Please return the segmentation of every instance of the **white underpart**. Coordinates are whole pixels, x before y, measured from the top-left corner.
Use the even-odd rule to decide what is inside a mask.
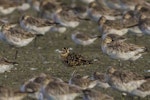
[[[148,72],[150,72],[150,70],[145,71]]]
[[[96,80],[92,82],[91,82],[89,86],[87,87],[90,88],[94,88],[98,83],[98,81]]]
[[[98,22],[99,18],[103,15],[99,13],[96,14],[92,13],[92,10],[94,9],[88,9],[87,12],[88,17],[92,19],[93,21]],[[104,15],[103,16],[107,17],[105,18],[109,20],[113,20],[118,19],[113,16],[105,15]]]
[[[96,0],[79,0],[87,4],[91,3],[92,2]]]
[[[5,42],[6,42],[11,45],[13,45],[17,47],[21,47],[25,46],[31,42],[35,37],[31,37],[26,39],[22,39],[17,37],[11,36],[9,35],[5,36],[4,33],[0,32],[0,39]],[[20,34],[21,34],[21,33],[20,32]]]
[[[67,30],[66,27],[53,27],[49,30],[52,32],[56,32],[63,33]]]
[[[95,38],[89,39],[85,41],[86,40],[82,40],[75,37],[77,36],[74,34],[72,34],[71,37],[73,41],[77,44],[84,45],[84,46],[92,44],[97,38]]]
[[[134,90],[141,86],[141,83],[142,85],[145,81],[146,83],[146,80],[139,80],[137,81],[133,81],[126,83],[124,83],[114,82],[110,84],[111,86],[112,87],[120,91],[129,93]]]
[[[6,40],[9,44],[14,45],[18,47],[22,47],[25,46],[31,42],[35,37],[30,38],[26,39],[21,39],[16,37],[12,37]]]
[[[99,81],[97,85],[98,86],[102,88],[109,88],[110,86],[108,83],[102,82]]]
[[[73,100],[80,94],[74,93],[70,94],[58,95],[53,95],[45,93],[47,94],[45,95],[44,95],[46,99],[47,100]]]
[[[137,27],[139,26],[134,26],[136,27],[129,28],[129,32],[131,32],[137,35],[137,36],[141,36],[142,35],[142,31]]]
[[[138,96],[143,98],[150,95],[150,90],[146,91],[143,91],[136,89],[131,92],[130,93],[130,94]]]
[[[97,80],[97,86],[102,87],[100,88],[105,88],[105,89],[110,87],[110,86],[106,81],[102,82],[101,80]],[[91,80],[95,80],[94,75],[93,77],[92,75]],[[104,77],[106,77],[105,75]]]
[[[68,21],[61,19],[61,17],[55,13],[53,15],[52,13],[52,18],[55,22],[60,23],[60,25],[67,27],[69,27],[74,28],[78,26],[80,22],[76,21],[71,20],[73,21]]]
[[[145,34],[150,35],[150,27],[149,26],[145,28],[141,27],[140,26],[141,31]]]
[[[29,9],[30,7],[31,6],[27,3],[23,3],[22,5],[17,7],[18,10],[23,10],[24,11]]]
[[[20,25],[21,27],[26,30],[29,31],[33,32],[35,34],[39,34],[43,35],[47,32],[51,30],[50,29],[52,28],[52,26],[48,26],[38,27],[33,25],[27,24],[26,26],[22,20],[20,23]]]
[[[0,67],[0,73],[3,73],[7,71],[9,71],[15,66],[12,64],[1,64]]]
[[[125,35],[128,31],[128,29],[126,28],[124,28],[119,30],[115,29],[110,29],[108,32],[108,33],[117,34],[121,36]]]
[[[13,11],[17,9],[17,7],[10,7],[6,9],[0,6],[0,13],[4,14],[5,15],[12,13]]]

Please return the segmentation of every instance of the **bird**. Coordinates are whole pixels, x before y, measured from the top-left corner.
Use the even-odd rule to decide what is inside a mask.
[[[53,82],[49,82],[46,86],[43,87],[42,92],[44,96],[46,99],[47,100],[52,100],[50,99],[55,100],[74,100],[74,99],[82,94],[82,89],[74,85],[70,85],[64,82],[52,81]]]
[[[98,86],[105,89],[110,88],[110,85],[106,82],[105,75],[106,77],[105,73],[101,73],[96,71],[96,72],[93,73],[92,78],[93,80],[97,80],[98,81],[97,86]]]
[[[128,60],[130,61],[134,61],[138,59],[142,56],[143,53],[146,53],[147,49],[147,48],[143,46],[139,46],[134,44],[128,43],[123,40],[123,41],[116,38],[114,38],[110,36],[108,36],[106,35],[105,39],[102,40],[101,48],[103,52],[104,53],[111,57],[111,58],[116,59],[122,60],[124,61]]]
[[[77,27],[80,23],[80,20],[72,9],[69,9],[71,8],[65,5],[62,6],[58,7],[56,11],[56,12],[53,13],[52,18],[54,21],[54,22],[58,23],[63,26],[73,28]]]
[[[107,20],[105,16],[101,16],[98,21],[98,25],[100,26],[98,26],[100,33],[104,34],[109,33],[111,33],[116,34],[121,36],[125,35],[128,31],[128,27],[127,29],[123,24],[121,19],[115,20]]]
[[[60,2],[56,0],[43,0],[39,2],[40,1],[35,1],[40,3],[35,4],[37,5],[37,4],[39,5],[35,8],[39,8],[37,10],[40,15],[40,17],[46,18],[47,19],[51,19],[53,14],[53,13],[57,12],[57,8],[60,7],[61,7],[62,2]]]
[[[138,74],[135,72],[133,72],[129,70],[122,70],[124,69],[120,70],[115,68],[116,67],[110,66],[107,68],[106,75],[106,80],[111,87],[121,92],[127,93],[129,94],[134,90],[138,88],[144,83],[148,81],[148,80],[145,76]]]
[[[78,19],[88,21],[90,20],[88,16],[87,9],[88,11],[88,7],[86,5],[78,4],[79,5],[75,4],[71,4],[70,9],[74,12]]]
[[[44,73],[41,73],[41,74],[34,77],[25,82],[20,88],[20,91],[23,92],[30,93],[30,95],[29,96],[35,99],[42,100],[46,100],[44,99],[48,100],[52,99],[53,100],[74,100],[75,97],[79,95],[82,91],[81,92],[81,88],[78,87],[73,85],[70,85],[64,82],[62,79],[48,75]]]
[[[92,2],[96,0],[79,0],[80,3],[83,3],[87,5]],[[78,0],[71,0],[72,3],[74,3]]]
[[[74,32],[71,34],[71,39],[77,44],[85,46],[88,45],[92,44],[93,42],[99,38],[101,38],[101,36],[96,36],[98,35],[92,36],[91,36],[88,34],[78,31]]]
[[[128,31],[135,34],[135,35],[140,36],[142,35],[142,31],[140,30],[138,26],[139,22],[138,19],[139,19],[137,15],[137,13],[136,15],[134,10],[129,10],[131,11],[124,12],[123,17],[123,23],[125,27],[128,27]],[[136,7],[135,9],[137,9]]]
[[[145,2],[146,1],[136,0],[131,0],[130,2],[125,0],[112,0],[114,1],[108,0],[103,0],[107,6],[108,7],[112,9],[115,9],[123,11],[134,10],[135,5],[138,4],[144,4]]]
[[[3,15],[11,14],[13,12],[17,9],[18,4],[12,1],[4,0],[6,1],[0,1],[0,14]]]
[[[13,65],[17,65],[19,63],[12,61],[10,61],[3,57],[1,58],[0,59],[0,73],[3,73],[7,71],[8,72],[15,66]]]
[[[6,42],[11,45],[18,47],[22,47],[25,46],[31,42],[35,37],[35,35],[33,33],[25,31],[22,29],[21,28],[11,27],[11,25],[7,24],[3,24],[2,27],[0,34],[0,38],[5,42]]]
[[[20,26],[27,31],[33,32],[35,34],[39,35],[43,35],[47,32],[49,32],[53,25],[57,25],[56,24],[54,21],[45,19],[38,18],[31,16],[27,15],[23,15],[22,17],[21,15],[20,22]]]
[[[88,60],[83,57],[82,55],[70,52],[70,50],[71,50],[73,49],[69,48],[64,47],[63,49],[62,47],[62,50],[57,49],[56,52],[60,53],[60,55],[62,62],[66,65],[70,67],[83,65],[87,65],[92,64],[92,60]]]
[[[10,26],[12,25],[7,24],[3,24],[2,27],[1,31],[0,32],[0,38],[3,42],[7,43],[12,46],[17,47],[22,47],[27,45],[34,40],[32,39],[35,39],[36,35],[30,32],[24,31],[23,29],[15,27]],[[15,59],[17,58],[18,51],[16,48]]]
[[[106,18],[106,19],[110,20],[114,20],[122,18],[121,17],[121,13],[117,11],[110,9],[106,7],[105,6],[103,3],[98,3],[95,1],[93,2],[92,2],[88,5],[88,9],[87,12],[90,19],[96,22],[98,21],[101,16],[105,16]]]
[[[75,85],[81,87],[79,88],[85,89],[94,88],[97,84],[97,80],[91,80],[91,79],[88,75],[84,76],[82,76],[79,74],[74,73],[70,76],[72,77],[69,79],[69,84]]]
[[[23,98],[27,97],[28,94],[23,92],[21,92],[17,90],[15,90],[11,88],[3,86],[0,86],[0,100],[23,100]]]
[[[114,100],[114,98],[106,94],[104,94],[99,91],[91,89],[86,89],[84,90],[83,91],[83,100]]]
[[[41,92],[43,87],[49,83],[47,82],[53,81],[57,81],[62,82],[64,81],[59,78],[54,77],[46,74],[44,73],[42,73],[28,80],[21,85],[20,90],[22,92],[30,93],[29,97],[36,99],[38,99],[43,100],[44,96],[42,92]]]

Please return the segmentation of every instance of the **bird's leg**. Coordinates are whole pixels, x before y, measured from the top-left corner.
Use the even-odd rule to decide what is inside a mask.
[[[134,62],[130,60],[129,61],[129,66],[133,66],[134,64]]]
[[[119,61],[118,59],[119,65],[121,68],[123,65],[123,64],[120,59]]]
[[[34,47],[38,46],[36,45],[37,43],[37,35],[34,40]]]
[[[18,47],[15,52],[15,59],[17,59],[18,55],[18,51],[19,53],[18,49]]]

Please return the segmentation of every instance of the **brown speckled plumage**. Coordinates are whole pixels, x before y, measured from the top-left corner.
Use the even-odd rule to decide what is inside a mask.
[[[24,20],[25,25],[26,24],[30,24],[38,27],[50,26],[57,23],[53,22],[55,21],[45,19],[37,18],[30,16],[25,15],[21,17],[23,18],[20,20]]]

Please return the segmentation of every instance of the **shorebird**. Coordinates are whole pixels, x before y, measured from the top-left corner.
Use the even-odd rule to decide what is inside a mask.
[[[40,14],[40,16],[45,18],[50,19],[52,18],[53,13],[57,12],[57,8],[60,7],[62,6],[60,6],[62,2],[58,2],[57,0],[41,0],[40,5],[37,6],[39,10],[37,10]]]
[[[105,39],[102,40],[101,48],[103,52],[104,53],[108,55],[112,58],[114,59],[125,60],[134,61],[141,57],[142,55],[142,53],[146,52],[147,48],[146,50],[146,47],[142,46],[134,45],[136,44],[127,43],[124,41],[120,40],[116,38],[116,39],[110,36],[108,36],[106,35]]]
[[[93,81],[94,80],[95,80],[99,81],[97,82],[97,86],[102,87],[100,88],[105,88],[106,89],[110,87],[110,85],[106,82],[105,75],[106,77],[105,73],[95,72],[94,72],[92,76]]]
[[[74,28],[78,26],[80,23],[79,19],[75,13],[73,13],[75,12],[66,6],[64,5],[62,6],[57,8],[57,11],[53,13],[52,18],[56,23],[58,23],[63,26],[68,27]]]
[[[8,24],[4,24],[2,27],[0,34],[0,38],[5,42],[6,42],[11,45],[18,47],[22,47],[25,46],[31,42],[35,37],[35,35],[30,32],[27,32],[19,28],[11,27],[12,26]]]
[[[18,91],[12,89],[7,87],[1,86],[0,87],[0,100],[23,100],[23,97],[24,99],[27,95],[27,93],[25,93]]]
[[[5,15],[10,14],[16,10],[18,9],[19,10],[23,10],[24,11],[30,8],[30,5],[24,2],[25,3],[14,1],[4,0],[6,1],[0,1],[0,14]]]
[[[74,100],[76,97],[81,95],[82,93],[82,89],[73,85],[69,85],[69,84],[63,82],[53,81],[51,82],[50,82],[45,86],[43,87],[42,92],[44,96],[47,100]]]
[[[114,100],[113,97],[110,96],[106,94],[104,94],[99,91],[98,91],[91,89],[85,89],[87,90],[83,90],[83,100]]]
[[[122,36],[128,32],[128,28],[125,28],[123,24],[121,19],[115,20],[107,20],[106,17],[102,16],[101,16],[98,21],[99,29],[99,30],[102,34],[111,33],[116,34]]]
[[[139,22],[138,21],[139,17],[138,19],[137,13],[136,15],[134,10],[131,10],[126,12],[123,14],[123,20],[122,18],[123,22],[123,25],[126,27],[128,27],[128,31],[134,33],[139,36],[143,35],[142,34],[142,32],[137,25],[138,25]],[[135,9],[136,9],[136,8],[135,7]]]
[[[70,48],[62,48],[62,50],[58,50],[57,48],[56,52],[60,53],[60,55],[62,62],[68,66],[72,67],[73,66],[87,65],[92,64],[92,61],[90,60],[85,59],[82,55],[70,52],[70,50],[73,50]]]
[[[17,9],[17,4],[12,1],[4,0],[6,1],[0,1],[0,14],[5,15],[9,14],[13,12]]]
[[[3,26],[2,24],[2,28],[0,34],[0,39],[5,42],[9,44],[10,45],[17,47],[22,47],[28,45],[31,41],[32,43],[32,40],[36,37],[33,33],[24,31],[24,30],[20,28],[12,27],[12,26],[8,24],[4,24]],[[16,50],[15,59],[17,58],[18,50]]]
[[[47,75],[43,73],[41,73],[41,74],[35,77],[34,77],[23,83],[23,85],[21,85],[20,90],[21,92],[32,93],[29,95],[31,98],[40,99],[38,100],[43,100],[44,96],[42,92],[41,91],[43,87],[44,86],[48,84],[48,82],[53,81],[63,82],[64,81],[59,78],[54,77]]]
[[[85,5],[80,4],[76,5],[77,4],[72,4],[70,7],[71,11],[72,9],[73,11],[77,17],[78,19],[88,21],[90,20],[88,16],[87,10],[88,12],[88,7]]]
[[[86,89],[93,88],[97,85],[97,80],[91,80],[91,79],[88,75],[84,76],[82,76],[79,74],[73,73],[71,76],[70,81],[69,79],[69,84],[75,85],[81,87],[82,89]]]
[[[90,3],[96,0],[72,0],[72,3],[75,3],[76,1],[81,2],[88,5]]]
[[[147,78],[134,72],[132,72],[128,70],[119,70],[111,66],[109,66],[106,72],[106,79],[109,85],[113,88],[122,92],[126,93],[130,93],[134,90],[138,88],[144,83],[148,81],[148,79],[145,79]]]
[[[123,0],[112,0],[114,1],[110,0],[102,0],[105,2],[105,6],[106,5],[110,8],[120,10],[124,10],[122,11],[129,10],[134,10],[135,5],[138,4],[144,4],[145,2],[146,1],[136,0],[129,0],[131,1]]]
[[[95,21],[97,22],[101,16],[105,16],[107,18],[105,19],[112,20],[121,19],[121,15],[120,12],[118,12],[114,10],[110,9],[106,7],[104,7],[106,6],[101,3],[98,4],[95,0],[94,2],[91,2],[88,6],[88,10],[87,11],[89,18],[90,18]]]
[[[23,15],[20,20],[20,26],[24,29],[28,31],[30,31],[34,33],[35,34],[39,34],[43,35],[47,32],[50,31],[51,27],[55,24],[57,24],[55,22],[51,20],[43,19],[38,18],[26,15]]]
[[[0,61],[0,73],[4,73],[6,71],[10,71],[14,66],[15,65],[18,63],[11,61],[9,61],[5,58],[1,58]]]
[[[78,32],[73,32],[71,36],[72,40],[77,44],[85,46],[88,45],[92,44],[97,38],[101,38],[101,36],[98,36],[94,35],[96,36],[91,36],[85,33],[77,31]]]

